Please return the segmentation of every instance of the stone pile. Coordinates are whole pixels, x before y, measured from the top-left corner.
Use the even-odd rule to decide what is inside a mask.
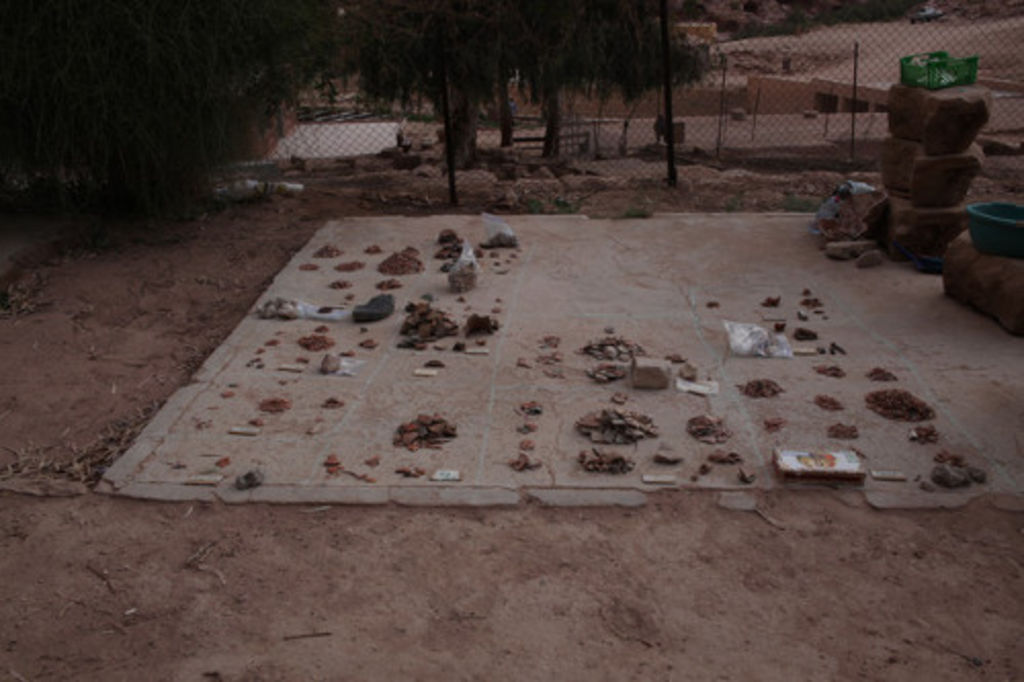
[[[379,264],[377,269],[380,273],[388,275],[407,275],[414,274],[424,271],[424,266],[419,257],[419,251],[412,247],[406,247],[403,251],[394,253]]]
[[[457,435],[457,426],[436,414],[432,415],[420,414],[416,419],[398,426],[394,434],[393,443],[395,447],[403,447],[414,452],[423,447],[437,450],[444,443],[454,439]]]
[[[628,362],[638,356],[642,356],[646,354],[642,347],[622,337],[606,336],[606,337],[592,341],[577,351],[581,354],[589,355],[599,360]]]
[[[406,308],[407,316],[400,330],[401,334],[408,338],[401,342],[398,347],[413,347],[419,350],[425,350],[426,344],[447,336],[454,336],[458,334],[459,326],[446,312],[431,307],[429,302],[414,302],[408,304]]]
[[[981,168],[982,151],[973,141],[989,119],[991,96],[986,88],[971,85],[934,91],[897,84],[890,89],[888,99],[890,137],[883,144],[881,156],[882,181],[891,199],[887,234],[883,237],[891,257],[904,258],[894,241],[917,256],[943,257],[947,247],[968,226],[964,200],[971,183]]]
[[[583,469],[588,472],[595,473],[626,474],[633,470],[635,463],[632,459],[616,453],[606,452],[593,448],[590,452],[581,450],[577,459]]]
[[[603,444],[630,444],[646,438],[658,437],[658,430],[649,416],[637,413],[614,409],[605,409],[598,412],[592,412],[579,419],[576,423],[576,429],[594,443]]]

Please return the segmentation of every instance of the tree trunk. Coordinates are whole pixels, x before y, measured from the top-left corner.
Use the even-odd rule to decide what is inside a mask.
[[[455,157],[455,165],[458,170],[474,167],[476,161],[476,141],[479,104],[453,87],[452,91],[451,126]]]
[[[560,152],[559,145],[561,124],[559,92],[557,88],[551,88],[544,96],[544,113],[546,121],[546,126],[542,156],[548,158],[557,156]]]
[[[513,118],[509,99],[508,86],[508,80],[503,73],[499,73],[499,84],[498,89],[500,120],[501,141],[500,147],[509,147],[513,145]]]

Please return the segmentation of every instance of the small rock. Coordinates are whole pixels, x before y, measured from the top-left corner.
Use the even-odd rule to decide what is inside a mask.
[[[257,469],[253,469],[237,477],[234,484],[236,489],[241,490],[247,490],[258,487],[263,483],[264,479],[262,472]]]
[[[496,207],[504,209],[511,209],[516,208],[519,204],[519,196],[512,187],[506,187],[501,193],[496,202]]]
[[[982,468],[971,466],[967,468],[967,473],[969,477],[974,483],[983,484],[987,482],[987,474]]]
[[[682,462],[683,458],[679,456],[660,454],[662,453],[656,453],[653,457],[653,462],[662,465],[676,465]]]
[[[672,374],[668,364],[664,361],[647,358],[634,358],[632,365],[632,379],[633,387],[639,389],[650,389],[659,390],[668,388],[671,384]]]
[[[332,354],[326,354],[322,360],[320,368],[321,373],[326,374],[333,374],[340,370],[341,366],[340,357]]]
[[[857,257],[855,264],[857,268],[868,268],[880,265],[884,262],[884,255],[880,250],[875,249],[866,252]]]
[[[955,488],[968,486],[971,480],[967,472],[957,467],[951,467],[944,464],[941,464],[934,467],[931,474],[931,481],[937,485],[946,488]]]
[[[413,172],[416,176],[426,178],[437,178],[441,176],[441,171],[437,166],[426,164],[417,165],[413,170]],[[418,162],[420,157],[415,157]]]
[[[825,248],[825,252],[828,257],[839,260],[848,260],[856,258],[865,253],[877,249],[877,242],[870,240],[857,240],[855,241],[836,241],[828,243]]]
[[[697,380],[697,369],[693,365],[686,361],[684,361],[678,372],[678,376],[686,381],[690,381],[692,382]]]
[[[357,306],[353,309],[352,320],[357,323],[378,321],[384,319],[389,316],[394,312],[394,297],[389,294],[383,294],[372,297],[367,303]]]

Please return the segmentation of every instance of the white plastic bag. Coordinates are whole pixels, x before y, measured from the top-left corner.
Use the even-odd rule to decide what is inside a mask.
[[[295,301],[300,318],[322,321],[337,321],[348,319],[351,315],[351,311],[342,309],[335,306],[317,306],[301,301]]]
[[[516,235],[509,225],[497,216],[485,212],[481,214],[486,234],[486,241],[480,245],[484,248],[510,247],[513,248],[518,246],[518,240]]]
[[[840,185],[839,192],[846,192],[852,195],[866,194],[876,191],[875,187],[869,184],[863,182],[848,180]]]
[[[456,293],[462,293],[473,289],[476,285],[479,266],[472,246],[468,240],[464,240],[462,244],[462,253],[448,273],[448,279],[450,290]]]
[[[215,189],[215,196],[230,201],[239,202],[254,201],[272,194],[277,194],[285,196],[293,196],[303,191],[305,186],[300,183],[286,182],[270,182],[251,179],[241,179],[228,184],[220,186]]]
[[[258,317],[265,319],[308,319],[322,321],[339,321],[351,317],[351,311],[334,306],[317,306],[303,301],[287,299],[278,297],[268,300],[256,310]]]
[[[830,221],[839,220],[842,203],[852,196],[870,193],[876,191],[875,187],[866,183],[850,180],[846,180],[835,188],[832,194],[819,207],[814,219],[808,227],[809,232],[816,235],[821,234],[821,221],[826,220]]]
[[[793,358],[793,352],[785,336],[780,334],[774,336],[762,327],[752,324],[723,321],[728,337],[730,349],[733,355],[745,357]]]
[[[366,360],[359,360],[342,357],[340,360],[340,368],[330,374],[337,376],[356,376],[361,368],[366,364]]]

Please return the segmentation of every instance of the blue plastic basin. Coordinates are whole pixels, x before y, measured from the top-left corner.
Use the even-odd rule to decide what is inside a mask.
[[[1024,258],[1024,206],[1003,202],[969,204],[966,208],[969,216],[969,229],[974,246],[977,250],[988,254],[1007,257]]]

